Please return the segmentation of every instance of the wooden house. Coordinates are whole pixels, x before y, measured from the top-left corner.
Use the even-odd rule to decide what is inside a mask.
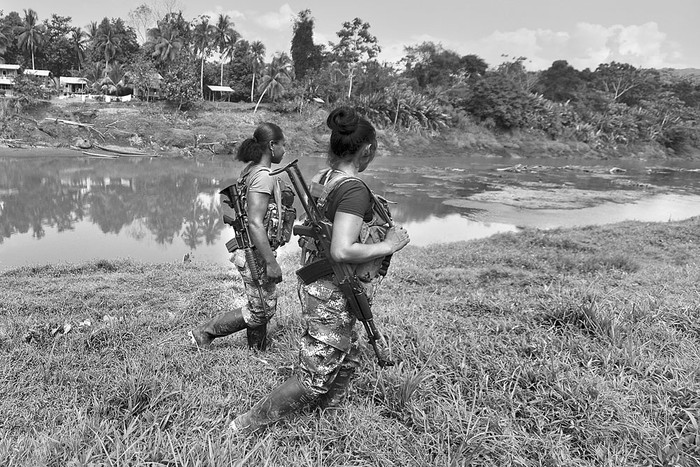
[[[81,94],[85,94],[88,90],[88,82],[86,78],[78,77],[59,77],[59,84],[61,92],[65,95]]]
[[[14,83],[15,78],[19,73],[20,65],[14,64],[0,64],[0,95],[12,96],[12,90]]]
[[[159,73],[155,72],[146,78],[146,80],[138,83],[131,82],[130,86],[133,86],[134,96],[147,101],[161,99],[163,96],[163,92],[161,88],[161,84],[164,78]]]
[[[56,88],[56,83],[53,78],[52,72],[49,70],[25,69],[22,72],[23,75],[28,76],[32,76],[35,80],[39,82],[42,88]]]

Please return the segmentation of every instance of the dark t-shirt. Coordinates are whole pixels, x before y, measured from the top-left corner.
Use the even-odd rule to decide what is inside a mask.
[[[371,221],[373,215],[370,192],[366,185],[359,180],[349,180],[340,183],[331,193],[328,197],[326,204],[325,211],[326,217],[333,222],[336,212],[342,212],[355,215],[362,218],[366,222]]]

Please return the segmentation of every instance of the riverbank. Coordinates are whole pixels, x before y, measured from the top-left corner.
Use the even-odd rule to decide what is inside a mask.
[[[5,115],[0,122],[0,145],[13,148],[72,148],[78,151],[90,151],[100,145],[114,145],[145,152],[154,156],[216,157],[233,154],[238,143],[250,135],[261,121],[274,121],[283,128],[289,142],[288,149],[296,154],[323,154],[327,149],[326,109],[319,104],[309,103],[302,111],[283,114],[262,107],[255,113],[253,104],[239,103],[200,103],[194,111],[176,112],[165,107],[163,103],[127,102],[87,102],[54,99],[19,115]],[[447,128],[438,133],[426,131],[396,131],[391,128],[379,130],[380,153],[389,157],[411,156],[466,156],[470,155],[519,158],[536,157],[574,157],[596,159],[635,158],[640,159],[661,159],[673,158],[700,159],[700,150],[680,154],[650,145],[625,145],[595,148],[581,142],[552,140],[542,135],[523,131],[498,135],[480,125],[463,123],[461,128]]]
[[[390,337],[398,366],[380,371],[365,343],[360,371],[347,400],[339,410],[308,410],[255,436],[230,436],[224,431],[227,422],[288,376],[301,326],[290,259],[282,265],[285,273],[278,313],[271,331],[271,350],[263,355],[248,352],[242,335],[221,339],[210,352],[197,352],[186,342],[186,330],[239,303],[242,284],[231,269],[203,263],[147,264],[125,261],[101,261],[71,265],[20,268],[0,275],[0,369],[1,412],[0,461],[3,465],[135,464],[358,465],[696,465],[700,408],[698,369],[700,255],[700,216],[683,222],[655,223],[626,222],[607,226],[495,235],[487,239],[421,248],[410,247],[396,255],[376,302],[377,323]]]

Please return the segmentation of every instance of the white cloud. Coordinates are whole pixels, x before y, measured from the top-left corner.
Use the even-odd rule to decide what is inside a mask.
[[[316,45],[322,45],[327,47],[329,42],[331,42],[331,38],[330,40],[325,34],[321,33],[314,29],[313,34],[313,43]],[[337,37],[335,39],[337,42]]]
[[[410,43],[397,43],[384,46],[381,59],[387,61],[396,61],[404,56],[404,45],[414,45],[426,41],[442,44],[444,48],[463,54],[476,54],[493,67],[517,57],[526,57],[525,67],[532,70],[546,69],[556,60],[567,60],[571,65],[580,70],[587,68],[595,69],[599,64],[614,61],[628,63],[634,66],[648,68],[674,67],[681,68],[688,65],[683,62],[683,54],[678,43],[668,40],[666,33],[660,31],[657,23],[649,22],[641,25],[619,25],[605,26],[597,24],[579,23],[570,31],[555,31],[548,29],[532,29],[522,28],[511,31],[496,31],[485,37],[473,41],[459,42],[447,40],[427,35],[412,37]]]
[[[292,28],[292,22],[296,15],[288,3],[286,3],[280,7],[278,11],[264,13],[257,17],[254,21],[264,28],[274,30],[283,30]]]
[[[220,15],[228,16],[230,20],[235,23],[240,20],[245,20],[246,18],[245,14],[237,10],[225,10],[221,7],[217,6],[214,11],[207,11],[201,14],[206,15],[210,17],[210,22],[215,24],[218,17]]]

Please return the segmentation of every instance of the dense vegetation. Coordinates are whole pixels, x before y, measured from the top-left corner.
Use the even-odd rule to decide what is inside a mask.
[[[86,76],[96,92],[123,94],[149,89],[158,73],[163,77],[162,89],[165,98],[181,108],[188,108],[199,100],[214,98],[207,85],[225,85],[234,89],[227,99],[271,102],[279,112],[299,112],[313,98],[332,105],[345,101],[358,107],[384,127],[436,131],[447,126],[465,128],[476,123],[497,132],[529,131],[551,139],[582,142],[595,149],[633,144],[648,144],[677,151],[700,147],[700,81],[696,75],[683,75],[674,70],[640,69],[626,63],[602,63],[594,70],[576,70],[563,59],[555,61],[547,70],[536,72],[526,70],[524,57],[513,57],[495,67],[474,54],[462,55],[431,42],[406,47],[400,70],[376,60],[381,48],[368,23],[359,18],[344,23],[337,33],[337,42],[326,45],[313,43],[314,19],[309,10],[300,11],[294,22],[290,53],[279,53],[266,64],[264,43],[241,38],[229,16],[184,18],[181,12],[159,12],[144,4],[131,12],[127,20],[105,18],[84,28],[71,25],[71,18],[55,14],[41,22],[34,11],[0,13],[0,54],[6,63],[19,63],[25,68],[49,69],[55,76]],[[24,94],[37,94],[36,87],[21,85]]]
[[[573,230],[529,230],[471,242],[406,249],[395,255],[374,309],[379,326],[390,335],[398,365],[383,371],[376,366],[371,349],[366,344],[358,377],[352,384],[348,400],[337,410],[307,410],[254,436],[232,436],[226,432],[226,423],[287,377],[294,362],[301,325],[291,257],[282,259],[286,274],[268,353],[249,353],[242,335],[221,339],[210,352],[198,352],[189,345],[185,331],[209,317],[233,307],[241,295],[241,280],[221,267],[197,262],[153,265],[122,261],[25,267],[0,274],[0,462],[9,466],[167,465],[542,466],[700,466],[700,400],[698,339],[699,217],[681,222],[647,224],[635,222]]]

